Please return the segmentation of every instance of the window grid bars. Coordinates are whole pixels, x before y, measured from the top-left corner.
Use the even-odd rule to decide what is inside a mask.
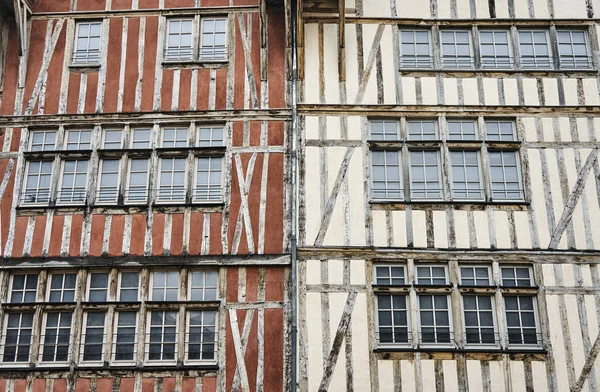
[[[104,358],[104,339],[105,335],[104,333],[106,312],[88,312],[86,315],[85,333],[82,333],[80,341],[80,362],[101,362]],[[100,319],[101,317],[101,323],[92,320],[96,317]]]
[[[24,190],[23,203],[29,204],[48,203],[50,200],[50,194],[52,175],[52,161],[28,161],[28,172],[26,177]]]
[[[168,22],[168,32],[166,48],[166,59],[170,61],[177,60],[192,60],[194,56],[193,49],[193,18],[185,18],[183,19],[170,19]]]
[[[464,295],[463,300],[465,327],[465,340],[467,345],[476,344],[489,344],[496,345],[499,341],[496,331],[493,315],[493,306],[492,297],[488,295]],[[492,325],[483,325],[485,321],[481,318],[484,314],[488,314]],[[475,308],[467,308],[467,301],[468,297],[474,299],[473,304]],[[489,302],[489,308],[484,305],[482,307],[482,301],[485,297]],[[476,324],[469,323],[469,319],[472,318],[467,315],[473,315]]]
[[[87,150],[91,149],[91,139],[92,131],[88,130],[69,130],[66,132],[65,145],[65,150]]]
[[[222,168],[222,157],[202,157],[197,158],[196,177],[196,184],[194,192],[194,201],[218,201],[222,199],[222,188],[221,184]]]
[[[49,297],[48,302],[75,302],[75,290],[77,279],[76,274],[51,274],[51,282],[49,290]],[[53,287],[55,279],[60,279],[60,287]],[[58,293],[58,298],[53,298],[53,294],[55,294]]]
[[[200,60],[223,60],[227,58],[226,35],[226,30],[227,18],[201,18],[201,31]]]
[[[161,361],[174,362],[177,358],[178,351],[177,334],[177,324],[178,312],[174,311],[152,311],[150,314],[150,331],[146,341],[147,351],[147,361]],[[160,322],[152,316],[162,314]]]
[[[174,128],[164,128],[162,135],[163,135],[162,146],[163,148],[184,147],[188,147],[188,128],[183,128],[178,127]]]
[[[217,284],[218,276],[217,272],[213,271],[191,271],[190,296],[190,300],[195,301],[209,301],[216,300],[217,296]],[[195,281],[198,277],[201,281],[199,285],[195,285]],[[198,293],[200,295],[194,295]]]
[[[412,199],[442,199],[442,190],[440,181],[439,150],[410,150],[410,173],[411,177],[410,181],[411,187],[410,193]],[[419,172],[420,178],[416,177]]]
[[[430,34],[428,30],[400,30],[400,49],[401,54],[400,59],[400,68],[433,68],[433,59],[431,55],[431,45]]]
[[[560,68],[572,68],[589,69],[592,65],[592,58],[589,54],[589,52],[585,30],[557,30],[557,38],[559,50],[559,58]],[[580,42],[576,42],[575,36],[581,36]],[[583,54],[579,53],[578,52],[577,48],[583,48]],[[570,53],[563,53],[567,47]],[[568,36],[568,40],[564,41],[565,36]]]
[[[411,338],[408,317],[408,295],[388,295],[380,294],[376,296],[377,302],[378,323],[377,340],[378,344],[410,344],[412,340]],[[386,318],[388,322],[384,322],[383,318]],[[389,305],[385,303],[389,301]]]
[[[481,68],[488,68],[511,69],[514,67],[514,58],[510,56],[509,31],[491,30],[480,30],[479,34],[480,40],[481,62]],[[484,54],[484,47],[487,47],[491,49],[491,54]],[[502,39],[498,40],[498,37],[503,35],[505,37],[502,43]],[[499,48],[504,48],[503,53],[499,53]],[[483,37],[488,37],[491,39],[487,40]]]
[[[402,184],[402,177],[400,167],[400,153],[396,150],[372,150],[372,168],[373,172],[372,187],[373,198],[378,200],[393,199],[402,199],[403,195]],[[397,178],[393,177],[397,174]]]
[[[538,345],[540,344],[537,324],[535,315],[536,309],[534,302],[534,297],[530,296],[507,296],[504,298],[507,323],[508,345]],[[507,309],[506,300],[513,298],[515,299],[516,309]],[[530,314],[531,318],[533,321],[533,326],[526,326],[524,320],[524,314]],[[516,314],[518,319],[518,325],[511,325],[509,314]],[[531,302],[531,309],[523,309],[522,299],[524,299]],[[536,340],[532,341],[532,337]]]
[[[452,173],[452,194],[455,199],[460,199],[479,200],[483,199],[483,191],[481,184],[479,158],[478,151],[450,150]],[[477,178],[472,178],[473,169],[476,174]]]
[[[185,359],[191,361],[214,361],[215,357],[215,349],[218,343],[216,338],[217,332],[217,320],[216,311],[210,311],[189,311],[188,333],[186,335],[186,348]]]
[[[519,200],[523,199],[523,195],[519,174],[519,168],[515,151],[489,151],[488,156],[490,163],[490,175],[492,200]],[[507,170],[512,169],[516,173],[514,180],[508,179]],[[513,155],[514,159],[514,163],[506,162],[508,155]],[[494,173],[499,171],[501,174],[501,178],[494,177]],[[494,163],[492,158],[499,157],[499,163]]]
[[[12,286],[11,290],[10,303],[31,303],[36,302],[37,291],[38,281],[38,274],[17,274],[12,276]],[[15,288],[15,281],[17,277],[23,277],[23,284],[22,288]],[[29,283],[33,282],[33,284]]]
[[[518,30],[519,40],[520,58],[521,68],[527,69],[552,68],[553,64],[553,59],[550,53],[547,32],[544,30]],[[542,32],[543,34],[543,41],[542,38]],[[527,47],[530,50],[526,50]]]
[[[55,149],[56,143],[56,139],[57,131],[43,131],[32,131],[30,134],[30,142],[29,151],[51,151]]]
[[[440,32],[441,36],[442,68],[474,68],[474,59],[471,53],[471,36],[469,31],[464,30],[443,30]],[[446,52],[451,49],[451,53]]]
[[[448,296],[445,294],[441,295],[431,294],[419,294],[420,334],[420,342],[423,344],[444,344],[448,345],[452,344],[452,337],[450,325],[450,319],[448,301]],[[430,306],[426,303],[428,298],[432,301]],[[430,323],[425,319],[431,319]]]
[[[77,25],[77,35],[75,45],[75,50],[73,56],[73,62],[76,64],[94,64],[99,62],[100,58],[100,35],[102,27],[100,22],[79,22]],[[96,33],[92,32],[96,29]]]
[[[185,201],[186,191],[185,181],[186,175],[186,158],[161,158],[160,184],[158,190],[158,201],[165,202],[163,201],[181,202]]]
[[[25,363],[30,361],[33,326],[33,313],[6,313],[6,331],[4,335],[0,336],[0,339],[3,343],[3,347],[0,347],[3,363]],[[18,318],[16,326],[14,319]]]
[[[45,333],[43,337],[43,343],[40,350],[41,362],[67,362],[69,359],[71,340],[71,334],[72,312],[51,312],[45,314],[46,318]]]
[[[78,160],[67,160],[63,161],[63,168],[61,186],[58,198],[60,203],[84,203],[86,198],[88,163],[88,159],[80,159]]]
[[[96,200],[97,203],[116,203],[118,200],[119,178],[120,168],[120,159],[103,159],[100,164],[101,166],[100,177],[98,183],[98,188]]]

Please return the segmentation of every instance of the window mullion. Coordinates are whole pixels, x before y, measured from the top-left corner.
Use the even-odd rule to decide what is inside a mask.
[[[450,322],[451,332],[454,331],[454,340],[456,347],[460,349],[464,348],[465,344],[463,315],[464,311],[460,292],[458,288],[458,282],[460,282],[460,270],[457,260],[450,260],[448,264],[449,271],[449,280],[452,285],[452,289],[450,297],[451,301],[449,308],[451,323]],[[451,337],[451,343],[452,341],[452,335]]]
[[[186,317],[185,306],[181,304],[178,311],[178,319],[177,324],[175,328],[176,332],[176,351],[175,358],[178,364],[183,364],[185,360],[185,352],[186,332],[185,325]],[[184,285],[183,282],[184,279],[179,279],[179,282]],[[184,275],[187,276],[187,273]]]
[[[474,66],[477,70],[481,69],[481,59],[480,42],[479,31],[477,25],[473,25],[471,33],[473,42],[472,50],[473,50],[472,54],[474,57],[474,61],[473,59]],[[493,39],[494,41],[494,57],[497,65],[498,58],[496,52],[495,36]]]
[[[557,30],[555,25],[551,25],[549,29],[549,33],[550,39],[549,47],[551,48],[551,53],[549,53],[553,60],[553,68],[558,70],[560,67],[560,54],[559,50],[558,41]]]
[[[487,148],[487,144],[485,140],[485,122],[483,117],[479,117],[478,119],[479,137],[481,141],[480,162],[481,167],[480,171],[483,177],[480,179],[483,190],[485,196],[485,200],[488,202],[492,201],[491,192],[491,180],[488,151]]]
[[[102,134],[102,130],[100,126],[95,126],[91,138],[91,146],[92,152],[89,160],[88,167],[89,175],[86,176],[87,187],[85,204],[92,207],[95,203],[96,195],[96,191],[98,184],[98,179],[100,175],[99,170],[99,162],[98,149],[100,146]]]
[[[512,45],[512,52],[515,70],[521,70],[520,51],[518,35],[518,30],[516,26],[512,24],[509,31],[509,40]]]
[[[441,44],[439,24],[438,26],[437,24],[432,26],[431,35],[431,46],[433,65],[433,69],[442,69],[441,62]]]

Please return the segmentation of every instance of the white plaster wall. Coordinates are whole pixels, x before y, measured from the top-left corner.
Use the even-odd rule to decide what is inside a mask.
[[[314,163],[319,163],[319,149],[314,147],[308,147],[305,149],[306,163],[307,161],[305,173],[306,178],[305,185],[306,213],[306,224],[305,228],[306,232],[306,239],[308,246],[313,244],[319,229],[321,220],[320,201],[320,189],[321,185],[319,169],[319,165]]]
[[[430,5],[429,1],[423,1],[401,0],[395,0],[397,12],[408,18],[422,18],[426,19],[431,17],[430,10]]]
[[[311,72],[305,72],[304,77],[304,101],[308,103],[319,103],[319,78],[318,33],[318,28],[317,24],[306,23],[304,28],[305,30],[305,35],[304,39],[305,51],[304,62],[305,70],[316,70]]]
[[[394,66],[394,51],[392,50],[393,46],[393,34],[398,32],[396,26],[386,26],[381,40],[382,74],[383,76],[384,104],[396,104],[395,79],[395,75],[397,71]],[[375,74],[373,76],[376,80]]]
[[[544,78],[543,83],[545,99],[545,104],[548,106],[558,106],[559,104],[558,89],[557,80],[553,78]]]
[[[406,215],[405,211],[393,211],[392,214],[393,230],[393,234],[394,246],[399,247],[403,247],[407,246],[406,227]]]
[[[586,18],[587,16],[585,4],[584,0],[552,0],[554,3],[555,17],[560,18]]]
[[[338,26],[335,24],[324,24],[323,29],[324,72],[325,92],[325,102],[332,104],[339,103],[339,89],[338,52]],[[306,68],[309,69],[318,70],[318,68]]]
[[[548,0],[533,0],[534,6],[535,17],[538,18],[549,18],[550,16],[550,11],[548,5]]]
[[[356,35],[356,24],[346,24],[345,28],[346,44],[345,49],[346,53],[346,86],[347,100],[349,103],[353,102],[357,94],[359,87],[358,62],[358,49],[356,44],[357,40]]]

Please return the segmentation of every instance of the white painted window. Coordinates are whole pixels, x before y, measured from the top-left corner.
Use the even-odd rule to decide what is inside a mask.
[[[116,203],[118,198],[118,192],[120,176],[120,160],[116,159],[102,159],[100,162],[100,175],[96,202],[101,203]]]
[[[87,177],[88,171],[88,159],[79,159],[77,160],[67,160],[62,162],[61,184],[59,196],[58,198],[60,203],[83,203],[86,198]]]
[[[448,284],[446,266],[426,265],[420,265],[416,267],[417,273],[417,285],[444,285]]]
[[[479,34],[480,40],[480,45],[481,67],[484,68],[508,69],[513,67],[513,60],[511,56],[509,41],[509,33],[505,30],[480,30]]]
[[[151,311],[149,317],[149,337],[147,340],[147,345],[148,349],[146,357],[148,361],[164,361],[171,362],[176,361],[177,347],[178,311]]]
[[[67,150],[87,150],[91,149],[91,138],[92,132],[89,130],[68,130],[66,133],[66,137],[64,149]]]
[[[38,131],[31,131],[30,136],[30,140],[29,151],[51,151],[55,149],[56,143],[56,131],[40,130]]]
[[[418,296],[420,323],[420,342],[423,344],[443,344],[448,345],[451,343],[452,335],[449,312],[448,296],[444,294],[429,295],[423,294]]]
[[[439,151],[433,150],[412,150],[410,153],[410,171],[411,197],[414,199],[442,199],[442,192],[440,178]]]
[[[45,204],[49,202],[50,198],[50,190],[52,174],[52,161],[27,161],[27,173],[22,201],[25,204]]]
[[[377,265],[375,268],[375,281],[377,285],[389,285],[393,286],[398,285],[406,285],[406,279],[405,266],[401,265]]]
[[[103,302],[107,301],[108,286],[109,278],[109,273],[90,273],[88,291],[88,302]]]
[[[489,158],[492,198],[494,200],[522,200],[523,198],[517,155],[516,151],[489,151]]]
[[[192,60],[194,56],[193,49],[193,18],[168,19],[166,51],[166,61],[188,60]]]
[[[204,311],[192,311],[188,312],[188,321],[187,346],[186,359],[190,361],[207,361],[214,362],[216,358],[215,353],[217,345],[217,318],[216,311],[212,310],[206,310]]]
[[[76,37],[75,48],[73,56],[73,63],[78,65],[93,64],[99,63],[100,59],[100,50],[101,38],[102,22],[98,21],[92,22],[77,22],[76,27]]]
[[[465,332],[465,337],[467,345],[495,345],[498,341],[495,326],[494,316],[493,297],[489,295],[463,295],[463,301]]]
[[[182,147],[188,147],[188,127],[169,127],[167,128],[163,128],[162,146],[163,148]]]
[[[502,282],[502,286],[511,287],[531,287],[534,285],[533,281],[533,277],[531,272],[531,268],[527,266],[501,266]]]
[[[103,149],[120,149],[122,145],[122,130],[118,129],[111,129],[109,130],[105,130],[104,132]]]
[[[36,302],[38,282],[38,274],[16,274],[12,276],[11,288],[10,303],[32,303]]]
[[[149,160],[146,158],[136,158],[130,160],[129,164],[128,181],[128,188],[125,196],[127,202],[132,203],[136,202],[140,203],[146,202],[148,195],[148,168]]]
[[[175,271],[155,271],[152,275],[152,301],[178,301],[179,272]]]
[[[476,122],[472,120],[449,120],[448,123],[448,140],[477,140],[477,129]]]
[[[50,285],[48,295],[48,302],[75,302],[75,291],[77,276],[75,273],[67,273],[63,274],[59,273],[53,273],[50,277]]]
[[[403,199],[400,160],[400,152],[397,150],[371,150],[372,170],[372,196],[375,200],[398,199]]]
[[[158,201],[163,202],[181,202],[185,201],[186,189],[186,158],[162,158],[161,163],[160,180],[158,188]]]
[[[217,271],[191,271],[190,288],[190,301],[215,301],[217,298],[217,287],[218,275]]]
[[[133,311],[118,311],[116,317],[115,330],[113,338],[113,359],[117,362],[133,362],[136,350],[137,336],[136,332],[137,320],[137,313]]]
[[[471,45],[471,36],[469,30],[444,30],[440,31],[442,51],[442,68],[473,68],[474,64]]]
[[[119,301],[124,302],[135,302],[139,300],[138,294],[139,286],[139,272],[133,271],[124,271],[120,273],[119,282]]]
[[[44,315],[45,322],[42,339],[41,362],[67,362],[69,359],[69,355],[71,342],[72,312],[49,312]]]
[[[515,125],[513,121],[507,120],[485,120],[486,134],[486,139],[490,141],[516,141],[515,132]]]
[[[201,29],[200,52],[199,56],[201,60],[224,60],[227,56],[226,38],[227,32],[227,18],[222,17],[220,18],[202,18],[201,23]]]
[[[384,294],[377,294],[377,340],[379,345],[394,344],[408,344],[412,340],[409,335],[408,300],[407,295],[401,294],[388,295]]]
[[[540,342],[538,331],[537,314],[537,307],[535,297],[531,296],[524,296],[504,296],[505,309],[506,313],[506,321],[508,336],[508,341],[509,345],[529,345],[538,346]]]
[[[149,149],[151,141],[151,129],[138,128],[131,131],[131,138],[130,145],[132,149]]]
[[[221,183],[222,179],[222,157],[199,157],[197,160],[196,182],[194,192],[194,201],[218,201],[222,199],[222,187]]]
[[[408,136],[408,140],[438,140],[437,124],[436,120],[407,120]]]
[[[371,120],[370,123],[370,139],[375,140],[394,141],[400,139],[399,134],[399,127],[397,121],[387,120]]]
[[[544,30],[520,30],[518,35],[519,37],[519,46],[521,67],[525,69],[534,69],[539,68],[543,69],[552,68],[552,59],[548,41],[548,33]]]
[[[455,199],[468,200],[482,200],[484,195],[481,183],[480,175],[479,156],[479,151],[459,150],[451,150],[450,154],[452,170],[451,172],[452,180],[452,194]]]
[[[430,33],[426,30],[400,30],[400,68],[414,69],[433,68],[433,61],[431,53],[430,38]]]
[[[199,125],[198,128],[198,147],[208,147],[223,146],[223,137],[224,133],[223,126],[217,125]]]
[[[91,362],[100,363],[103,361],[104,345],[104,335],[106,312],[86,312],[85,315],[84,332],[81,337],[82,348],[81,351],[81,362]]]
[[[560,67],[564,69],[576,69],[581,68],[586,69],[592,67],[592,59],[588,47],[586,31],[582,30],[565,30],[561,29],[557,31],[557,35]]]
[[[30,354],[32,338],[34,313],[9,313],[5,315],[5,323],[4,334],[1,339],[2,359],[2,363],[25,363],[30,362]]]
[[[490,268],[487,266],[461,266],[460,268],[461,284],[467,286],[490,286]]]

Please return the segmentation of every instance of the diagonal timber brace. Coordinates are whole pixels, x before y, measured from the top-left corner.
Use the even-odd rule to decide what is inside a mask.
[[[600,352],[600,332],[593,345],[584,365],[580,375],[575,385],[571,388],[571,392],[579,392],[581,391],[591,372],[592,371],[597,357]]]
[[[27,51],[27,25],[28,17],[32,12],[30,6],[30,1],[24,0],[13,0],[13,4],[17,29],[18,38],[19,42],[19,56],[23,56]]]

